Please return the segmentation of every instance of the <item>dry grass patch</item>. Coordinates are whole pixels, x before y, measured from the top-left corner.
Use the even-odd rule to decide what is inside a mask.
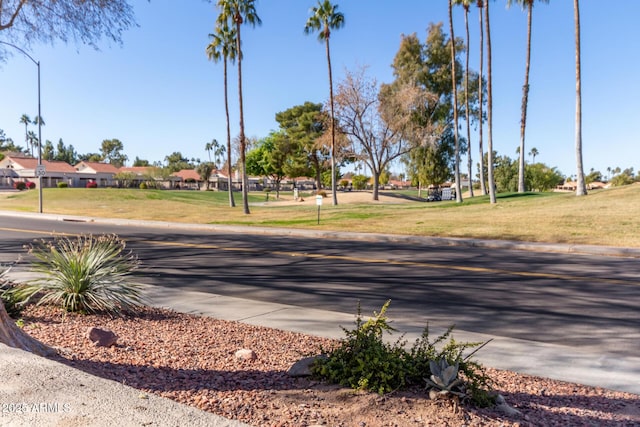
[[[605,190],[592,191],[587,197],[576,197],[571,193],[498,194],[498,203],[491,205],[486,196],[465,199],[464,203],[414,201],[418,193],[381,192],[380,201],[373,201],[371,192],[347,192],[338,194],[338,206],[332,206],[330,198],[325,198],[320,209],[320,224],[316,223],[318,211],[314,195],[303,194],[304,201],[294,201],[291,193],[282,193],[280,201],[271,196],[267,203],[263,193],[250,193],[251,215],[243,215],[240,196],[236,194],[236,208],[229,208],[227,192],[103,189],[45,189],[43,199],[44,212],[49,213],[192,223],[299,228],[322,230],[365,232],[429,236],[498,239],[539,242],[552,242],[630,247],[640,247],[640,184]],[[36,212],[37,206],[37,192],[25,191],[0,197],[0,209],[5,209]]]

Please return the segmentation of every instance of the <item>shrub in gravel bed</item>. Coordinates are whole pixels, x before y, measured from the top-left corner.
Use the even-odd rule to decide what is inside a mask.
[[[11,292],[17,299],[28,301],[35,296],[39,297],[38,304],[51,304],[58,305],[68,311],[90,313],[105,312],[115,314],[123,311],[128,312],[134,311],[142,305],[141,289],[140,285],[129,281],[127,276],[139,266],[138,258],[130,251],[126,252],[126,243],[115,234],[97,236],[89,235],[81,235],[73,238],[67,237],[59,237],[52,240],[37,240],[26,248],[38,260],[32,264],[32,271],[38,274],[38,278],[17,286]]]
[[[359,305],[355,329],[342,328],[346,335],[338,347],[328,353],[328,358],[319,358],[312,367],[312,372],[320,378],[358,390],[366,390],[383,394],[418,385],[424,385],[434,372],[430,372],[434,361],[439,366],[444,363],[458,368],[457,372],[461,373],[457,386],[458,394],[472,399],[477,405],[484,406],[492,404],[493,399],[489,391],[490,379],[480,364],[469,359],[474,353],[464,357],[464,352],[470,348],[481,347],[484,343],[458,343],[451,336],[453,326],[434,340],[430,341],[428,325],[420,337],[408,351],[402,336],[393,344],[386,343],[383,338],[384,333],[396,331],[389,323],[385,314],[392,300],[388,300],[379,312],[367,321],[363,321]]]
[[[462,404],[455,413],[448,401],[430,400],[423,383],[413,388],[383,395],[359,392],[307,378],[294,378],[287,375],[287,369],[303,355],[321,347],[331,349],[341,345],[338,341],[275,329],[152,308],[143,308],[135,314],[114,317],[103,314],[79,315],[49,306],[28,305],[24,311],[25,331],[50,346],[63,349],[57,360],[96,375],[135,387],[143,393],[152,393],[254,426],[267,427],[297,427],[314,425],[383,427],[404,426],[531,427],[535,426],[564,427],[612,427],[640,425],[640,396],[487,368],[486,372],[495,383],[495,387],[511,406],[523,413],[520,417],[508,416],[492,407],[482,408]],[[122,337],[115,347],[96,347],[84,338],[87,328],[98,323]],[[233,355],[238,348],[252,348],[259,356],[253,361],[239,361]]]

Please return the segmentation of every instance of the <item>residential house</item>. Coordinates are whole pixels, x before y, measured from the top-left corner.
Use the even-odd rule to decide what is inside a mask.
[[[78,184],[73,186],[86,187],[88,182],[96,182],[99,187],[110,187],[118,184],[114,181],[114,177],[120,170],[111,164],[98,162],[81,161],[77,164],[74,167],[78,173],[75,178],[77,183]]]
[[[36,169],[38,165],[38,159],[27,155],[21,154],[17,155],[11,154],[5,156],[0,162],[0,188],[13,188],[16,182],[31,182],[38,183],[38,178],[36,175]],[[77,170],[66,162],[42,160],[41,163],[45,170],[45,174],[42,178],[42,187],[56,187],[59,182],[66,182],[69,186],[73,186],[77,185],[76,177],[77,175]]]
[[[174,184],[174,188],[205,190],[208,188],[197,171],[194,169],[184,169],[172,174],[172,177],[180,178],[180,182]],[[220,191],[228,191],[228,177],[223,174],[221,170],[215,169],[209,178],[209,189]],[[259,188],[258,178],[249,177],[249,182],[252,189],[255,190]],[[235,191],[241,189],[241,182],[238,175],[233,182],[233,187]]]

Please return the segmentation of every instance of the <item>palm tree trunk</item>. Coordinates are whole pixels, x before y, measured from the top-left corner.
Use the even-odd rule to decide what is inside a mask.
[[[483,115],[483,104],[484,100],[483,87],[483,75],[484,45],[483,14],[483,10],[481,6],[483,0],[479,0],[478,4],[479,6],[479,23],[480,33],[479,44],[480,48],[479,67],[479,147],[479,175],[481,187],[481,192],[484,196],[488,194],[484,173],[484,160],[483,137],[483,128],[484,124]]]
[[[331,159],[331,177],[332,199],[333,206],[338,205],[336,180],[335,150],[335,128],[334,105],[332,78],[332,71],[330,55],[329,37],[326,37],[326,51],[328,67],[328,71],[330,91],[331,128],[331,151],[330,155]]]
[[[237,35],[237,52],[239,52],[238,57],[238,85],[239,107],[240,142],[240,157],[242,181],[242,188],[243,210],[245,214],[250,214],[248,202],[248,180],[246,170],[246,142],[244,128],[243,103],[242,86],[242,66],[241,68],[242,58],[241,49],[240,20],[236,19]]]
[[[490,203],[495,204],[496,202],[496,192],[494,176],[492,129],[492,59],[491,48],[490,27],[489,0],[485,1],[485,27],[487,51],[487,88],[488,138],[488,166],[487,164]]]
[[[10,347],[21,349],[42,356],[47,356],[56,353],[53,349],[38,341],[29,335],[17,326],[12,318],[7,313],[2,301],[0,301],[0,343],[4,344]]]
[[[453,102],[454,128],[455,154],[455,169],[454,173],[456,184],[455,183],[456,193],[456,202],[462,202],[462,198],[460,182],[460,154],[458,128],[458,111],[457,92],[456,63],[455,34],[454,36],[452,5],[453,0],[449,0],[449,19],[450,31],[451,53],[451,70],[452,80]]]
[[[231,137],[230,128],[230,122],[228,100],[227,66],[227,59],[225,55],[224,62],[224,96],[226,119],[227,145],[227,159],[228,171],[227,175],[229,203],[229,207],[235,207],[235,203],[233,193],[232,165]]]
[[[470,54],[469,50],[470,46],[470,39],[468,19],[468,6],[465,6],[465,15],[466,43],[466,53],[465,76],[465,109],[466,119],[467,141],[468,165],[468,172],[469,194],[470,197],[474,197],[472,181],[472,166],[471,143],[471,130],[470,123],[469,100],[469,60]]]
[[[525,178],[525,138],[526,120],[528,100],[530,63],[531,47],[532,12],[533,6],[533,0],[528,0],[527,39],[526,60],[525,77],[524,84],[522,90],[521,118],[520,139],[519,167],[518,184],[518,192],[522,193],[526,191]]]
[[[576,70],[576,105],[575,128],[575,137],[577,168],[576,191],[576,196],[583,196],[587,195],[583,164],[582,151],[582,125],[581,102],[581,60],[580,37],[580,23],[579,0],[574,0],[575,44]]]

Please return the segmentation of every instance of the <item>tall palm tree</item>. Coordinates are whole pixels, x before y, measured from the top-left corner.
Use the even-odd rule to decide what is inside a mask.
[[[494,176],[493,149],[492,132],[492,56],[490,30],[490,17],[489,4],[490,0],[485,0],[484,10],[487,56],[487,114],[488,136],[488,163],[487,167],[490,202],[492,204],[496,204],[496,190]]]
[[[521,5],[522,7],[527,9],[527,42],[526,55],[525,78],[522,90],[521,119],[520,134],[520,150],[519,163],[518,186],[518,192],[522,193],[526,191],[525,184],[525,163],[524,159],[525,153],[525,139],[526,119],[528,99],[529,87],[530,59],[531,53],[531,40],[532,18],[533,5],[535,0],[507,0],[508,6],[511,6],[514,1]],[[539,0],[544,2],[548,3],[548,0]]]
[[[245,215],[250,213],[248,202],[248,179],[246,169],[246,142],[243,107],[242,80],[242,60],[243,56],[241,48],[241,24],[247,23],[254,27],[262,22],[256,12],[255,5],[255,0],[218,0],[217,4],[220,9],[220,13],[218,17],[218,27],[224,27],[225,25],[234,24],[236,31],[236,45],[238,72],[239,125],[240,129],[239,139],[240,145],[240,157],[242,180],[242,188],[243,208]],[[231,163],[229,163],[229,170],[231,170]]]
[[[214,149],[214,163],[217,169],[218,167],[219,169],[219,158],[223,156],[226,151],[226,150],[225,146],[221,144],[217,144]]]
[[[228,92],[227,67],[228,61],[234,64],[238,53],[236,39],[236,30],[225,23],[223,26],[217,25],[214,33],[209,35],[212,40],[210,44],[207,46],[206,51],[208,58],[216,62],[223,60],[224,70],[224,98],[226,119],[227,147],[227,164],[228,166],[227,177],[229,200],[230,207],[235,207],[235,203],[233,193],[233,183],[231,166],[232,162],[231,157],[232,153],[231,146],[231,141],[230,122],[228,100]]]
[[[209,159],[209,162],[211,162],[211,151],[212,151],[214,147],[213,142],[215,141],[217,145],[217,142],[214,138],[212,141],[205,144],[205,151],[207,151]]]
[[[456,200],[459,203],[463,201],[462,198],[460,180],[460,154],[458,128],[458,113],[457,90],[456,65],[456,56],[455,39],[453,23],[453,4],[454,0],[448,0],[448,8],[450,32],[451,54],[451,66],[452,88],[453,98],[452,102],[453,106],[454,126],[455,158],[455,167],[454,174],[455,178]]]
[[[580,23],[579,0],[574,0],[574,14],[575,36],[576,79],[576,105],[575,128],[575,140],[577,167],[576,192],[576,196],[583,196],[587,195],[582,156],[582,118],[581,107],[582,103],[581,96],[581,63],[580,34]]]
[[[484,39],[483,16],[484,0],[477,0],[476,5],[479,11],[479,31],[480,29],[479,42],[480,51],[479,60],[479,84],[478,82],[479,111],[478,115],[480,124],[478,138],[479,136],[479,175],[481,186],[481,192],[484,196],[488,194],[484,174],[484,160],[483,137],[483,101],[484,103],[483,82]]]
[[[529,153],[532,157],[532,163],[535,164],[535,158],[539,153],[539,151],[534,147],[533,146]]]
[[[32,122],[33,124],[38,125],[45,126],[46,123],[45,123],[44,119],[39,116],[36,115]]]
[[[474,197],[472,181],[472,164],[473,166],[471,151],[471,129],[470,122],[469,99],[469,68],[470,46],[470,38],[468,16],[470,7],[472,0],[455,0],[455,4],[460,4],[464,8],[465,26],[466,35],[465,66],[465,113],[466,127],[468,150],[467,148],[468,156],[468,168],[469,190],[469,196]]]
[[[304,31],[307,35],[314,31],[318,31],[318,40],[325,42],[328,67],[329,84],[330,92],[331,136],[331,180],[333,199],[333,205],[338,205],[337,196],[336,169],[335,160],[335,128],[334,105],[332,78],[332,72],[329,39],[330,41],[331,30],[343,27],[345,22],[344,16],[341,12],[337,12],[338,5],[332,5],[330,0],[318,0],[318,6],[311,9],[311,14],[306,23]]]
[[[34,147],[39,146],[39,142],[38,137],[34,131],[28,131],[27,133],[27,137],[28,143],[31,147],[32,157],[33,155],[33,151]]]
[[[31,119],[30,118],[27,114],[23,114],[20,119],[19,122],[25,125],[25,142],[27,146],[27,150],[29,146],[28,128],[28,125],[32,123]],[[33,157],[33,147],[31,147],[31,154]]]

